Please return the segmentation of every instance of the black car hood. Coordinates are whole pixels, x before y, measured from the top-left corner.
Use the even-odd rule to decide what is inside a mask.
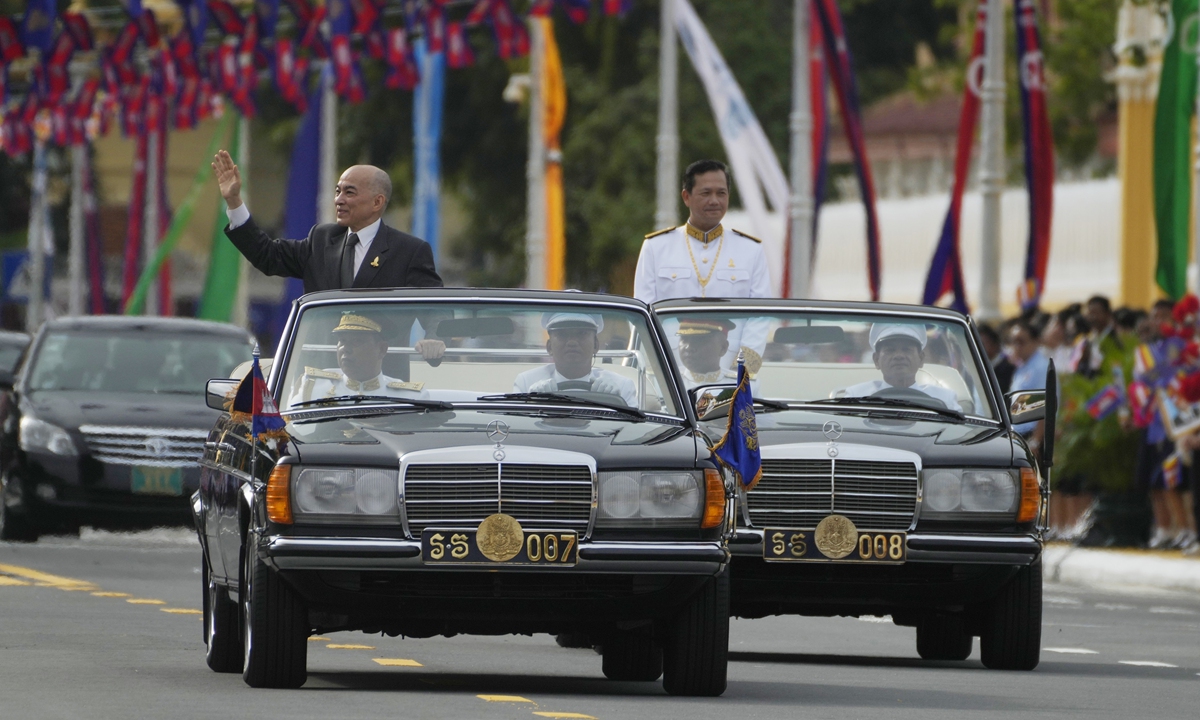
[[[1011,467],[1017,452],[1015,436],[1000,426],[886,417],[882,412],[869,417],[860,414],[801,411],[757,412],[756,419],[760,443],[763,447],[797,443],[829,443],[830,439],[822,432],[826,422],[833,421],[841,425],[842,433],[835,441],[839,444],[866,445],[908,451],[921,455],[923,467],[954,466]],[[704,429],[715,441],[725,430],[725,420],[704,423]]]
[[[77,429],[82,425],[95,425],[170,428],[210,429],[220,413],[206,407],[203,395],[188,394],[121,393],[88,391],[35,391],[24,395],[21,400],[21,412],[67,429]]]
[[[500,419],[508,426],[509,434],[503,441],[504,447],[521,446],[578,452],[593,456],[600,468],[659,467],[694,467],[698,456],[698,439],[690,428],[681,425],[572,416],[540,417],[525,412],[501,411],[456,410],[427,412],[404,412],[382,416],[348,417],[290,423],[288,427],[301,463],[393,465],[404,454],[415,451],[468,446],[491,446],[495,443],[488,435],[488,424]]]

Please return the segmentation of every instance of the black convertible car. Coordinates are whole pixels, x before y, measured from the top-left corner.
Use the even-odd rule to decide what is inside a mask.
[[[724,431],[739,351],[751,376],[763,468],[758,484],[742,495],[736,533],[732,540],[732,612],[750,618],[779,614],[826,616],[890,615],[895,624],[916,627],[917,650],[924,659],[959,660],[969,657],[975,636],[980,637],[982,662],[990,668],[1033,669],[1039,662],[1042,602],[1041,547],[1047,486],[1030,446],[1014,427],[1019,422],[1032,429],[1045,412],[1045,392],[1001,394],[970,320],[950,310],[898,305],[777,300],[694,300],[658,302],[654,308],[678,357],[681,375],[713,439]]]
[[[19,377],[0,384],[6,398],[0,405],[0,539],[29,541],[46,532],[76,532],[81,524],[120,528],[189,522],[187,497],[199,486],[199,459],[207,432],[218,414],[201,404],[202,386],[211,377],[226,377],[236,365],[249,359],[253,340],[248,332],[232,325],[177,318],[94,316],[51,320],[42,326],[29,349]]]
[[[245,416],[223,414],[209,434],[193,512],[203,548],[207,663],[218,672],[238,672],[254,687],[295,687],[305,683],[307,639],[312,633],[351,630],[419,638],[468,634],[553,633],[603,648],[602,672],[611,679],[653,681],[661,677],[668,693],[717,696],[725,690],[729,623],[726,537],[732,529],[732,488],[710,459],[654,316],[638,300],[592,294],[468,289],[315,292],[296,301],[267,380],[271,401],[284,413],[288,437],[253,441]],[[209,382],[209,406],[223,409],[238,385],[235,379]]]

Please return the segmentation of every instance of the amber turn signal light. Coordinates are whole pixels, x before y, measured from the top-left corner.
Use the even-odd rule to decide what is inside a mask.
[[[1021,480],[1021,494],[1017,522],[1022,523],[1034,521],[1039,515],[1041,504],[1041,493],[1036,471],[1031,468],[1020,468]]]
[[[270,521],[279,524],[293,524],[293,515],[290,503],[290,487],[291,465],[277,465],[272,471],[268,480],[266,492],[266,502],[267,514]]]
[[[725,486],[720,471],[716,469],[704,469],[706,490],[705,497],[705,507],[701,528],[711,528],[719,526],[724,520],[725,516],[726,500]]]

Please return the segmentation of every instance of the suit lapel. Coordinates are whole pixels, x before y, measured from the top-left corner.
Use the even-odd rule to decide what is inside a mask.
[[[357,288],[371,287],[372,282],[388,258],[388,253],[391,248],[391,228],[381,223],[378,231],[370,246],[369,250],[354,280],[352,287]]]
[[[327,285],[325,289],[341,289],[341,272],[343,252],[348,232],[346,228],[339,226],[331,231],[328,243],[325,248],[324,255],[325,264],[324,272]]]

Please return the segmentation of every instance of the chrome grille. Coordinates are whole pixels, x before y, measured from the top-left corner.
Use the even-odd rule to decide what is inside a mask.
[[[417,538],[425,527],[441,525],[474,525],[493,513],[502,512],[512,516],[524,525],[555,529],[572,529],[585,534],[591,517],[593,490],[592,472],[587,466],[504,463],[486,464],[414,464],[407,467],[404,480],[405,509],[410,533]]]
[[[815,460],[763,459],[763,474],[757,486],[745,496],[751,525],[758,527],[814,528],[823,518],[833,513],[848,516],[859,528],[873,530],[903,530],[909,528],[915,513],[918,479],[914,463],[847,460]]]
[[[83,425],[80,430],[90,454],[99,461],[110,464],[167,467],[186,467],[196,465],[204,453],[204,444],[208,434],[207,430],[180,428],[159,428]]]

